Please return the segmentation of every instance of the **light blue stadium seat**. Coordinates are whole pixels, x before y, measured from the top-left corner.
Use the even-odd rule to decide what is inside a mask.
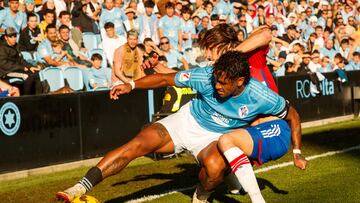
[[[84,45],[87,50],[90,51],[93,49],[99,48],[98,47],[98,41],[97,37],[94,33],[88,32],[84,32],[82,36]]]
[[[49,67],[41,71],[42,78],[48,82],[50,89],[50,91],[55,91],[65,86],[63,71],[59,68],[53,67]]]
[[[70,88],[76,91],[78,91],[83,90],[84,86],[83,74],[82,73],[81,69],[76,67],[68,67],[63,70],[64,74],[64,78],[66,79],[69,84]]]
[[[35,65],[37,61],[33,54],[30,54],[32,53],[26,51],[22,51],[21,54],[24,59],[29,63],[33,65]]]
[[[94,49],[88,52],[89,53],[89,57],[90,59],[92,55],[96,53],[100,54],[102,57],[103,58],[101,67],[103,68],[107,68],[107,60],[104,50],[100,48],[95,48],[97,49]]]
[[[87,68],[85,69],[81,69],[83,77],[83,81],[86,89],[86,91],[91,91],[92,87],[91,89],[89,78],[89,69]]]

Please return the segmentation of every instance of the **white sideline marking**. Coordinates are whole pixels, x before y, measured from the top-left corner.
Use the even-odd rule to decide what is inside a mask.
[[[161,194],[157,195],[155,195],[145,196],[141,198],[128,201],[124,202],[127,203],[139,203],[147,201],[149,201],[163,197],[169,195],[184,191],[188,190],[192,190],[195,189],[196,186],[191,186],[193,187],[182,188],[173,190],[166,193]]]
[[[192,186],[194,187],[189,187],[185,188],[175,189],[166,193],[161,194],[157,195],[144,196],[144,197],[132,200],[125,202],[126,203],[140,203],[153,200],[169,195],[188,190],[192,190],[197,186]],[[330,156],[356,150],[360,149],[360,145],[357,145],[352,147],[340,150],[335,151],[331,151],[321,154],[306,157],[307,160],[313,160],[319,158]],[[275,169],[282,168],[288,166],[293,165],[293,161],[288,161],[290,162],[285,162],[283,163],[270,166],[255,170],[255,173],[260,173],[268,171]]]

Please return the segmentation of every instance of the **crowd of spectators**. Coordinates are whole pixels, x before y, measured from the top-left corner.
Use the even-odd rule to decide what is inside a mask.
[[[320,73],[337,72],[340,82],[347,82],[347,71],[360,70],[360,3],[353,0],[257,0],[244,1],[240,0],[156,0],[74,0],[48,0],[44,2],[40,0],[4,0],[0,2],[0,31],[1,35],[0,52],[0,79],[8,84],[13,77],[23,80],[21,94],[34,94],[43,92],[38,73],[46,67],[77,67],[87,73],[89,87],[93,89],[100,87],[111,87],[111,85],[140,78],[147,74],[140,67],[144,59],[156,57],[169,68],[186,69],[207,63],[198,46],[199,35],[220,23],[230,24],[237,31],[239,40],[245,40],[257,26],[269,25],[273,37],[267,56],[267,63],[275,77],[300,74],[308,74],[315,86],[325,77]],[[104,54],[92,53],[93,47],[85,47],[84,34],[94,35],[99,40],[95,47],[102,50]],[[10,91],[13,85],[8,85],[2,91]],[[31,54],[32,60],[24,58],[24,54]]]

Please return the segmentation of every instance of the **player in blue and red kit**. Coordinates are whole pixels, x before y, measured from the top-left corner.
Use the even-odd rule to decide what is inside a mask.
[[[223,173],[226,167],[226,162],[219,156],[213,158],[219,162],[214,164],[212,155],[204,157],[200,155],[210,143],[218,140],[220,136],[242,127],[245,127],[260,115],[271,115],[288,120],[296,127],[300,127],[300,122],[294,109],[288,105],[285,99],[275,93],[255,79],[250,79],[250,70],[246,60],[246,56],[238,52],[227,52],[212,66],[175,73],[150,75],[133,82],[116,86],[110,92],[111,98],[117,100],[119,95],[128,93],[135,88],[140,89],[155,88],[167,86],[191,87],[198,92],[198,97],[183,107],[178,112],[163,119],[142,130],[137,136],[126,144],[108,153],[95,167],[91,168],[79,183],[63,192],[56,193],[58,197],[68,201],[83,194],[105,178],[120,172],[129,162],[138,157],[153,152],[165,153],[180,152],[185,149],[189,150],[207,171],[209,176]],[[210,183],[205,180],[200,180],[203,187],[210,190],[222,181],[217,177]],[[275,153],[285,154],[289,146],[289,141]],[[297,134],[292,137],[300,143],[301,135]],[[288,140],[291,137],[288,132]]]

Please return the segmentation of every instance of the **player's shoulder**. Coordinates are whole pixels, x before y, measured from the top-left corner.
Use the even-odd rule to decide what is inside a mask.
[[[248,94],[254,97],[268,97],[274,95],[276,95],[267,85],[254,78],[251,78],[248,83],[246,88],[248,92]]]

